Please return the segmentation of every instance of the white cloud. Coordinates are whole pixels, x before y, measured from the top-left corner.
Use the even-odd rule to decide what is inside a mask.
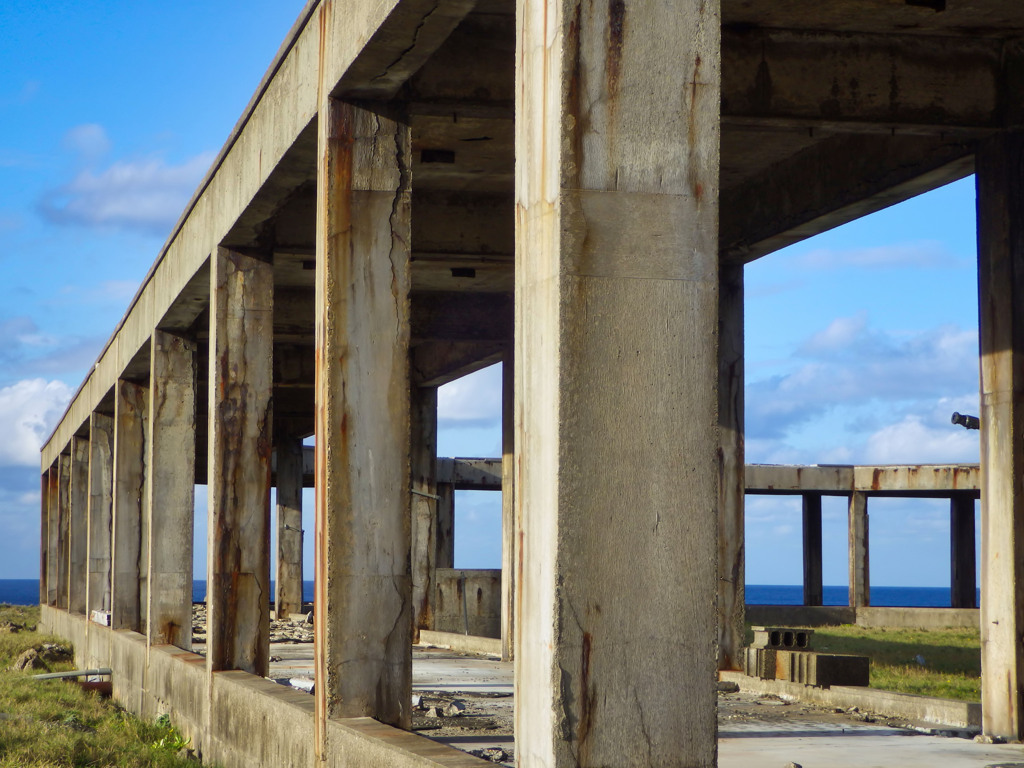
[[[39,379],[28,379],[0,389],[0,434],[4,434],[4,439],[0,444],[0,466],[38,466],[40,446],[64,411],[72,393],[71,389],[62,382]]]
[[[68,183],[45,194],[39,203],[39,211],[49,220],[58,224],[141,230],[164,235],[175,222],[214,157],[213,153],[202,153],[179,165],[168,164],[161,158],[153,157],[131,161],[118,161],[103,169],[89,167],[82,170]],[[99,137],[78,137],[84,143],[95,142],[93,149],[99,149]]]
[[[102,126],[90,123],[73,127],[64,135],[63,144],[65,148],[73,151],[81,156],[83,160],[91,162],[97,160],[111,150],[111,143]]]
[[[899,422],[881,428],[869,436],[864,451],[866,463],[879,464],[961,462],[977,462],[979,454],[979,432],[950,427],[941,428],[928,425],[918,415],[907,415]]]
[[[960,266],[960,260],[950,253],[940,241],[922,240],[881,246],[847,249],[820,248],[808,252],[797,259],[800,266],[813,269],[836,269],[849,267],[862,268],[948,268]]]
[[[500,424],[501,416],[501,364],[491,366],[439,387],[438,398],[438,420],[440,426],[452,428],[465,427],[485,427]]]

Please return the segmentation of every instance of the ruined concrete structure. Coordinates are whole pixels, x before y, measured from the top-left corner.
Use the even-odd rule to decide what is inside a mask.
[[[715,667],[736,667],[743,607],[743,264],[785,245],[976,171],[981,307],[984,730],[1008,738],[1024,736],[1020,675],[1024,669],[1024,495],[1022,489],[1024,278],[1024,6],[1016,0],[686,0],[666,4],[556,0],[310,0],[116,330],[42,451],[41,599],[45,623],[73,640],[83,661],[113,667],[116,696],[137,713],[167,711],[206,756],[225,765],[471,765],[475,760],[409,732],[410,639],[430,621],[431,575],[444,566],[446,525],[435,473],[436,386],[499,359],[504,361],[503,638],[516,663],[517,754],[519,766],[715,765]],[[279,607],[295,606],[301,439],[316,434],[316,700],[265,681],[268,651],[270,487],[278,486]],[[205,658],[190,652],[193,497],[197,482],[209,488],[209,641]],[[92,610],[109,611],[111,628],[86,619]]]

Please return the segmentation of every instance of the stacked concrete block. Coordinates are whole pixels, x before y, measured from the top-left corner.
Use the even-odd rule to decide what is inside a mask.
[[[838,654],[824,654],[808,650],[810,645],[811,630],[798,629],[754,627],[755,639],[751,646],[745,649],[744,664],[744,673],[749,676],[772,680],[779,680],[820,687],[830,687],[834,685],[867,686],[869,682],[870,661],[868,657]]]

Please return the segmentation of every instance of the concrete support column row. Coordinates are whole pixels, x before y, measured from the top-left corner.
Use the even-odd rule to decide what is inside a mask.
[[[718,145],[720,97],[719,4],[713,0],[675,3],[670,14],[653,5],[525,0],[519,4],[516,86],[516,401],[516,513],[521,525],[515,635],[516,757],[519,766],[714,765],[715,755],[716,602],[718,577],[718,359]],[[653,76],[671,70],[678,78]]]
[[[115,386],[115,398],[113,457],[111,625],[114,629],[131,629],[137,631],[143,629],[144,588],[146,576],[143,565],[143,523],[148,505],[146,489],[146,450],[149,416],[149,391],[147,387],[122,379]]]
[[[316,747],[319,755],[326,755],[326,717],[368,716],[401,727],[410,726],[412,603],[410,563],[410,378],[409,374],[410,204],[410,127],[402,117],[334,100],[326,95],[319,109],[316,289],[316,570],[315,583]]]

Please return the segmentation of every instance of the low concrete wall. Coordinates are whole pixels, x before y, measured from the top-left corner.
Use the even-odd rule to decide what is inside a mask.
[[[899,607],[869,607],[853,608],[845,606],[746,605],[746,622],[756,625],[818,627],[854,624],[865,627],[910,628],[930,629],[979,627],[980,615],[979,609]]]
[[[502,644],[500,638],[490,638],[456,633],[420,630],[420,641],[421,645],[435,646],[461,652],[501,657],[502,651]]]
[[[830,688],[821,688],[777,680],[764,680],[747,676],[738,672],[719,672],[720,680],[736,682],[741,690],[778,695],[782,697],[832,707],[848,708],[855,706],[863,710],[914,721],[973,729],[981,727],[981,704],[878,690],[864,687],[834,686]]]
[[[175,726],[204,760],[228,768],[316,766],[314,734],[314,698],[305,693],[241,671],[207,672],[205,657],[170,646],[146,646],[145,638],[136,632],[109,629],[49,606],[41,606],[41,628],[72,643],[78,666],[110,666],[115,699],[135,715],[149,720],[167,712]],[[413,733],[386,726],[367,718],[331,720],[327,726],[327,766],[334,768],[428,768],[432,766],[471,768],[492,764]]]
[[[434,630],[493,638],[500,638],[501,626],[501,570],[437,569],[435,573],[435,597],[433,610]]]

